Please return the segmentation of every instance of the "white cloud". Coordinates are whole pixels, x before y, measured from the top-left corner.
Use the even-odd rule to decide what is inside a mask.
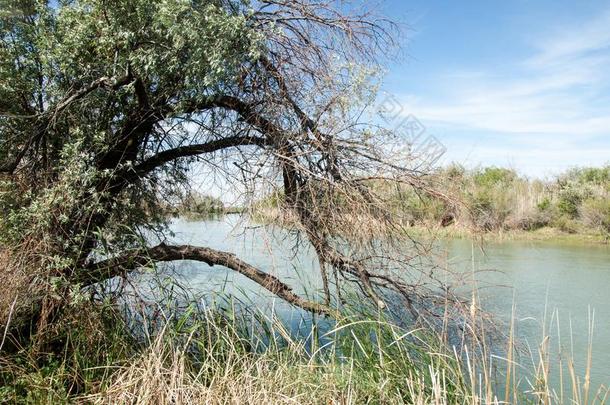
[[[513,159],[530,167],[540,166],[539,173],[543,174],[543,166],[555,167],[560,160],[562,167],[578,164],[600,164],[610,158],[610,23],[610,10],[593,20],[574,27],[563,27],[561,35],[557,29],[534,44],[535,53],[531,57],[520,60],[507,61],[500,74],[491,67],[470,72],[447,73],[432,85],[440,89],[441,96],[430,98],[407,95],[404,99],[405,110],[416,115],[425,124],[448,133],[455,130],[489,134],[491,138],[500,136],[510,141],[510,146],[495,148],[493,138],[485,145],[471,137],[467,140],[478,145],[470,154],[471,159],[481,158],[487,162],[492,155],[494,160]],[[608,137],[601,148],[593,148],[587,142],[599,139],[604,136]],[[536,170],[523,168],[530,173]]]
[[[432,121],[508,133],[591,134],[599,134],[610,128],[610,114],[595,106],[596,87],[600,88],[609,86],[604,70],[610,68],[610,59],[606,59],[593,66],[581,66],[577,68],[566,66],[556,69],[537,69],[533,71],[516,71],[513,76],[492,76],[464,79],[454,84],[452,90],[443,101],[420,99],[412,99],[405,103],[405,110],[415,113],[421,120]]]
[[[546,65],[556,63],[561,63],[574,58],[579,59],[584,55],[597,52],[610,47],[610,10],[607,10],[591,21],[586,21],[576,26],[568,27],[557,27],[552,34],[538,44],[539,53],[528,61],[531,65]]]

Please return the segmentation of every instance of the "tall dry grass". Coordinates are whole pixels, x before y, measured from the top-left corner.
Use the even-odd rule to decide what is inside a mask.
[[[514,403],[559,404],[605,404],[609,398],[608,387],[592,387],[589,379],[592,362],[591,341],[585,370],[576,370],[571,355],[563,351],[558,364],[552,361],[550,346],[561,342],[553,342],[546,327],[558,322],[554,316],[546,323],[542,340],[534,351],[525,353],[514,338],[514,317],[503,356],[497,355],[481,336],[475,324],[468,324],[465,333],[477,334],[478,338],[460,347],[441,344],[440,337],[433,337],[419,330],[405,331],[382,319],[344,320],[321,335],[316,330],[319,326],[314,323],[309,336],[294,339],[284,323],[277,318],[266,318],[271,326],[272,339],[262,351],[244,350],[244,344],[235,328],[209,314],[205,321],[179,340],[171,329],[166,327],[147,344],[145,349],[118,367],[113,366],[110,378],[99,392],[78,397],[78,401],[105,404],[123,403],[138,404],[164,403],[249,404],[350,404],[373,403],[396,404],[491,404]],[[594,320],[592,316],[589,331],[592,336]],[[322,344],[311,344],[315,335]],[[206,328],[203,340],[199,328]]]

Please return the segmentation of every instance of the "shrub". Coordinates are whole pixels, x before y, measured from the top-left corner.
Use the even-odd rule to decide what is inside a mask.
[[[441,220],[446,215],[448,208],[444,201],[426,196],[420,196],[414,195],[406,201],[405,210],[413,220],[429,223],[435,223]]]
[[[509,224],[509,228],[530,231],[536,230],[544,227],[549,226],[552,220],[552,212],[549,210],[536,210],[527,213],[513,223]]]
[[[576,190],[572,187],[567,186],[569,187],[565,188],[560,192],[559,199],[557,206],[559,213],[566,216],[571,219],[576,218],[582,199],[582,195]]]
[[[564,232],[573,234],[578,232],[578,224],[573,218],[563,215],[554,219],[551,224],[554,227]]]
[[[187,216],[200,216],[204,217],[210,215],[215,215],[224,213],[225,209],[224,204],[221,200],[210,196],[195,193],[187,198],[178,208],[179,214]]]
[[[551,206],[551,202],[549,198],[547,197],[537,204],[537,207],[538,211],[543,212],[547,212],[550,210]]]
[[[574,174],[577,179],[580,183],[586,183],[599,185],[609,183],[610,181],[610,165],[599,168],[587,168],[577,169]]]
[[[599,229],[606,233],[610,233],[610,200],[606,199],[589,199],[584,201],[580,209],[580,216],[586,225],[596,229]]]
[[[518,177],[514,171],[509,169],[500,168],[494,167],[488,167],[481,171],[475,173],[474,178],[475,184],[479,186],[486,187],[491,187],[498,184],[503,183],[507,184],[513,181]]]
[[[466,169],[463,166],[455,164],[452,164],[444,170],[444,175],[447,179],[451,181],[460,180],[464,177],[466,173]]]
[[[488,231],[500,228],[508,215],[508,212],[502,201],[498,200],[489,190],[484,190],[478,191],[471,197],[470,205],[473,218],[473,223],[475,227]]]

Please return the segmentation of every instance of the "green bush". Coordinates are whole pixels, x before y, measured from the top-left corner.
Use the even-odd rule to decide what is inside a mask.
[[[605,233],[610,233],[610,199],[592,199],[592,198],[583,202],[582,206],[580,210],[580,215],[587,226],[603,231]]]
[[[428,196],[419,196],[414,193],[411,193],[401,199],[400,208],[404,214],[405,213],[410,220],[417,222],[432,223],[436,223],[442,219],[446,215],[448,208],[445,202],[439,199]]]
[[[463,179],[463,178],[466,174],[466,170],[463,166],[455,164],[452,164],[444,170],[442,174],[449,180],[451,181],[455,181]]]
[[[593,184],[600,185],[610,183],[610,165],[600,168],[587,168],[577,169],[573,172],[575,177],[578,182],[585,184]]]
[[[494,167],[488,167],[474,174],[474,180],[476,185],[484,187],[491,187],[501,183],[507,184],[513,181],[518,177],[514,171],[509,169],[500,168]]]
[[[459,226],[470,226],[483,231],[512,230],[532,231],[546,227],[553,227],[564,232],[573,233],[587,231],[610,232],[610,221],[607,217],[606,210],[610,200],[610,166],[599,168],[574,169],[551,180],[541,180],[519,177],[513,170],[491,167],[469,170],[454,164],[438,171],[428,177],[431,187],[447,196],[448,200],[433,194],[417,194],[407,187],[399,188],[378,184],[380,194],[385,195],[390,211],[410,225],[455,224]],[[281,204],[283,195],[272,193],[260,202],[257,208],[276,207]]]
[[[563,189],[560,193],[557,207],[560,214],[566,216],[571,219],[573,219],[577,217],[579,209],[582,199],[582,195],[578,191],[571,187]]]
[[[537,207],[538,211],[543,212],[548,212],[551,208],[551,202],[549,198],[547,197],[545,197],[541,202],[537,204]]]
[[[494,196],[490,190],[481,190],[476,192],[470,199],[470,207],[473,218],[473,223],[477,228],[489,231],[500,228],[508,213],[504,208],[502,203]]]
[[[209,196],[196,193],[188,197],[178,208],[178,214],[190,217],[206,217],[206,216],[222,214],[225,212],[225,207],[223,202],[219,199]]]
[[[564,232],[572,234],[577,233],[579,228],[577,221],[570,217],[565,215],[563,215],[554,219],[551,223],[552,226]]]

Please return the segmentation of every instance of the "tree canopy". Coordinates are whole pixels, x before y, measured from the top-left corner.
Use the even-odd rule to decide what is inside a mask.
[[[53,6],[44,1],[11,1],[0,21],[0,200],[3,255],[11,258],[5,272],[14,276],[1,295],[9,303],[24,295],[31,298],[17,310],[39,317],[68,302],[70,292],[155,262],[189,259],[227,267],[247,276],[292,304],[317,312],[332,313],[344,280],[354,281],[369,298],[384,308],[383,289],[390,289],[401,295],[416,316],[427,306],[417,300],[438,297],[435,289],[426,290],[424,278],[414,275],[413,256],[401,249],[408,236],[389,215],[381,190],[385,187],[410,187],[432,193],[422,174],[410,166],[409,148],[388,148],[397,135],[364,118],[363,112],[372,101],[381,60],[393,49],[398,28],[360,4],[330,1],[238,0],[62,0]],[[210,182],[217,178],[241,191],[243,201],[252,203],[259,195],[275,191],[282,195],[281,208],[298,225],[293,229],[318,255],[325,292],[324,302],[311,302],[297,295],[282,281],[228,253],[196,246],[142,246],[134,231],[149,228],[163,230],[165,218],[161,207],[194,180],[188,170],[195,165],[206,166]]]

